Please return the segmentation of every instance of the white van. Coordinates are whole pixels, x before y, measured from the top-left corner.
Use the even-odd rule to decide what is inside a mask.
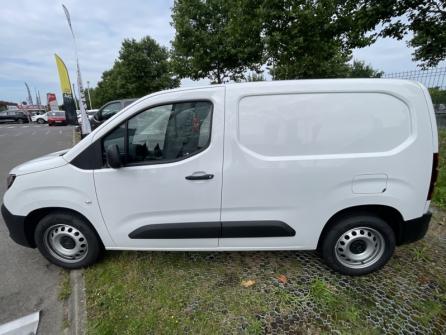
[[[438,142],[434,111],[428,91],[419,83],[399,80],[357,79],[353,80],[312,80],[261,82],[178,89],[154,93],[137,101],[107,121],[70,150],[45,156],[15,167],[9,176],[2,212],[12,239],[25,246],[36,247],[53,263],[66,268],[76,268],[89,265],[97,260],[102,250],[232,251],[237,250],[319,250],[326,263],[335,270],[348,275],[366,274],[381,267],[391,258],[395,246],[421,239],[425,234],[431,217],[429,206],[437,172]]]

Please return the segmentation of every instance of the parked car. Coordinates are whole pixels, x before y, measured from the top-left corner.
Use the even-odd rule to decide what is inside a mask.
[[[62,125],[66,125],[67,123],[66,116],[64,111],[50,111],[49,113],[48,111],[47,118],[48,124],[49,126]]]
[[[28,117],[26,116],[24,112],[20,111],[14,111],[6,111],[0,112],[0,123],[15,122],[20,124],[24,123],[28,123],[29,121]]]
[[[43,124],[47,122],[48,122],[48,113],[46,112],[47,113],[33,115],[31,118],[32,122],[37,122],[35,123]]]
[[[376,79],[256,82],[172,90],[153,94],[141,99],[99,128],[70,150],[51,154],[16,167],[10,172],[2,210],[11,238],[21,245],[36,247],[51,262],[65,268],[76,268],[94,264],[103,248],[111,250],[171,250],[225,251],[278,250],[319,250],[326,263],[336,271],[350,275],[362,275],[381,268],[393,254],[395,246],[415,241],[425,236],[431,216],[429,207],[438,169],[438,135],[433,107],[427,88],[412,81]]]
[[[90,120],[92,130],[97,128],[97,127],[117,113],[137,100],[138,99],[125,99],[123,100],[117,100],[108,102],[97,111]]]

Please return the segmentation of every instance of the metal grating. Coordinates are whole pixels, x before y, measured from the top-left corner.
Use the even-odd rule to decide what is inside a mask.
[[[440,67],[423,70],[418,70],[399,72],[389,73],[385,73],[382,78],[386,78],[403,79],[412,80],[420,82],[424,85],[429,88],[438,87],[436,88],[446,89],[446,67]]]

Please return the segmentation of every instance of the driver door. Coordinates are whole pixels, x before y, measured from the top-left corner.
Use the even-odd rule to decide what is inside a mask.
[[[171,100],[167,103],[158,103],[136,113],[120,124],[102,138],[103,151],[112,145],[118,145],[124,167],[116,169],[106,167],[93,171],[98,201],[106,224],[118,248],[131,249],[203,249],[217,247],[220,230],[220,217],[223,155],[224,88],[217,87],[203,91],[195,98],[176,102]]]

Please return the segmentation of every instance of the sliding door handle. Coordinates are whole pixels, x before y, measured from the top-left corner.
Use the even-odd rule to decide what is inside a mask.
[[[201,174],[199,175],[190,175],[185,177],[185,179],[190,180],[208,180],[213,179],[214,175],[212,174]]]

